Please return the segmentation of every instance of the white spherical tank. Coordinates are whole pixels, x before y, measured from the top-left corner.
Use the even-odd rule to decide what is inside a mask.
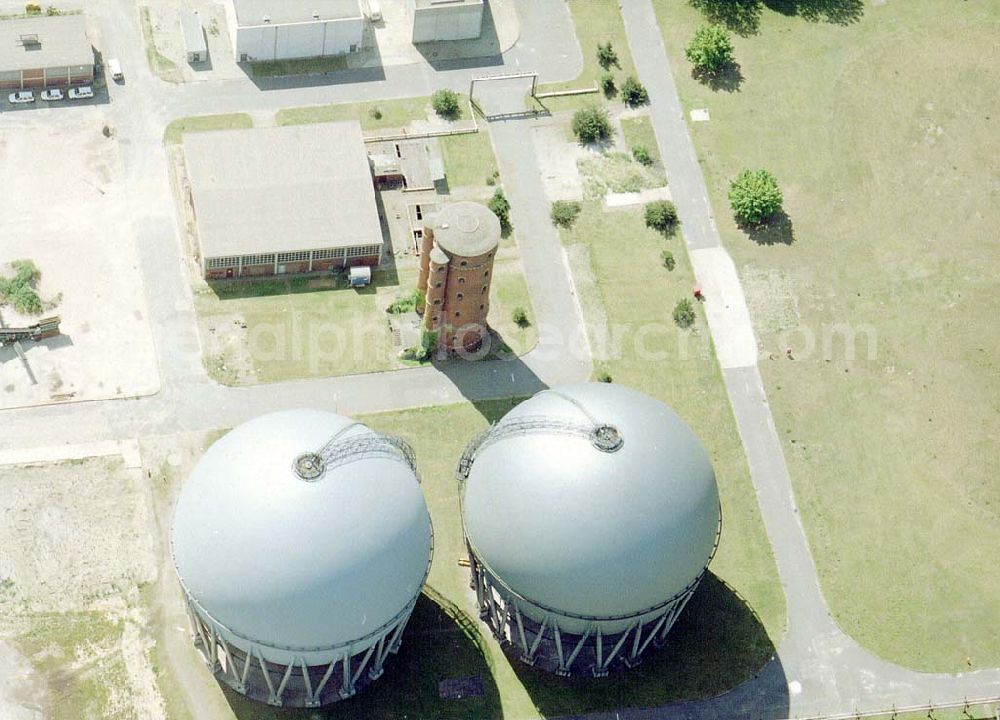
[[[562,674],[586,672],[602,676],[615,666],[636,664],[649,644],[661,644],[701,579],[718,544],[722,519],[717,484],[708,454],[692,431],[667,405],[634,390],[614,384],[590,383],[544,391],[519,405],[469,446],[459,465],[464,526],[481,613],[500,640],[516,646],[523,661]]]
[[[295,410],[264,415],[239,426],[213,444],[197,464],[181,491],[174,515],[171,537],[172,556],[187,602],[195,641],[219,679],[239,692],[274,705],[316,707],[349,696],[380,675],[387,657],[398,649],[402,633],[426,578],[432,550],[432,527],[409,447],[397,438],[380,435],[361,424],[330,412]]]

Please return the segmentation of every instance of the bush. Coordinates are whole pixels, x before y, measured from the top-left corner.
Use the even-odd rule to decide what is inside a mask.
[[[499,177],[499,171],[495,169],[491,173],[487,175],[486,180],[486,184],[489,186],[495,186]]]
[[[647,148],[643,145],[636,145],[631,148],[633,159],[644,166],[649,166],[653,164],[653,159],[651,154]]]
[[[16,260],[10,264],[15,272],[14,278],[6,278],[0,277],[0,305],[9,304],[19,313],[30,315],[36,315],[44,311],[44,305],[36,291],[36,286],[40,276],[40,272],[35,264],[29,260]]]
[[[630,106],[646,105],[649,101],[648,93],[645,87],[633,76],[629,76],[625,81],[622,87],[621,93],[623,101]]]
[[[600,87],[605,96],[609,98],[613,97],[617,92],[617,88],[614,76],[610,73],[605,73],[600,79]]]
[[[719,25],[709,24],[699,28],[685,50],[685,55],[698,72],[710,75],[716,74],[733,63],[733,47],[729,36],[725,29]]]
[[[664,267],[669,271],[673,271],[675,267],[675,260],[671,251],[665,250],[661,252],[661,257]]]
[[[605,370],[603,370],[598,373],[597,378],[597,382],[608,383],[612,383],[613,379],[610,373]]]
[[[510,206],[509,202],[506,198],[502,188],[497,188],[492,198],[488,203],[488,208],[499,218],[502,234],[507,235],[512,229],[509,214],[510,210]]]
[[[41,6],[37,4],[29,3],[25,5],[25,13],[29,15],[36,15],[41,14],[42,10]]]
[[[647,226],[660,232],[667,232],[673,229],[678,222],[678,218],[676,208],[672,202],[665,200],[661,200],[645,204],[645,222]]]
[[[611,125],[607,113],[603,108],[593,106],[577,110],[573,117],[573,132],[581,143],[590,143],[603,141],[609,138],[611,134]]]
[[[392,302],[385,312],[392,314],[401,314],[413,311],[424,299],[419,291],[414,290],[411,294],[397,299]]]
[[[559,227],[570,228],[575,221],[581,211],[581,203],[573,201],[557,201],[552,203],[550,215],[553,224]]]
[[[730,185],[729,198],[734,215],[741,224],[759,225],[780,210],[783,198],[775,177],[765,170],[743,170]]]
[[[368,112],[369,117],[373,119],[378,120],[382,118],[383,114],[379,106],[372,106]]]
[[[526,311],[522,306],[518,306],[513,310],[512,317],[513,322],[521,328],[527,328],[530,324]]]
[[[448,89],[443,89],[435,92],[432,96],[432,106],[436,113],[443,118],[450,120],[454,120],[460,117],[461,113],[459,102],[459,97],[457,93]]]
[[[684,298],[677,303],[673,312],[673,318],[676,324],[682,328],[689,328],[695,321],[696,317],[694,308],[690,299]]]
[[[620,66],[618,57],[616,52],[613,48],[610,41],[605,44],[598,44],[597,54],[597,58],[600,65],[604,70],[608,70],[611,66]]]

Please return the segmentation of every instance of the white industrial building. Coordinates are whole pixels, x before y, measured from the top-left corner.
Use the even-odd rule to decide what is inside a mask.
[[[474,39],[479,38],[482,31],[484,8],[484,0],[409,0],[413,21],[412,43]]]
[[[241,62],[254,62],[336,55],[357,52],[362,48],[366,20],[359,0],[227,0],[226,6],[227,18],[236,59]]]

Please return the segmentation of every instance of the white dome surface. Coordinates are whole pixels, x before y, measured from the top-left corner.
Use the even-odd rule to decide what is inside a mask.
[[[601,451],[587,437],[540,429],[505,436],[485,444],[478,453],[463,488],[464,525],[474,553],[501,582],[532,603],[567,615],[601,619],[635,616],[674,597],[701,575],[715,550],[720,515],[719,496],[710,458],[693,432],[668,406],[639,392],[614,384],[590,383],[544,391],[517,406],[498,423],[498,428],[519,419],[530,418],[614,426],[624,442],[616,452]]]
[[[405,462],[388,457],[369,457],[332,467],[312,482],[301,479],[292,466],[297,457],[321,449],[334,435],[353,424],[349,419],[326,411],[298,410],[267,414],[239,426],[211,446],[193,470],[181,492],[175,512],[172,531],[172,553],[182,584],[198,608],[238,638],[284,650],[320,651],[362,639],[391,621],[413,601],[423,586],[431,551],[431,524],[423,494],[412,470]],[[375,434],[357,423],[344,432],[343,439]]]

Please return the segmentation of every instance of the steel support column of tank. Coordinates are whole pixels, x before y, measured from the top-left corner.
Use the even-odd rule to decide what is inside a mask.
[[[473,585],[480,608],[480,614],[500,644],[517,646],[522,661],[563,676],[577,675],[588,671],[595,677],[605,677],[616,661],[627,667],[638,665],[644,652],[652,645],[657,648],[664,645],[669,632],[700,583],[702,575],[678,595],[659,608],[635,618],[625,630],[605,635],[602,629],[607,619],[592,619],[583,633],[565,630],[565,621],[571,619],[553,612],[544,612],[542,621],[538,622],[522,612],[521,604],[532,607],[537,617],[540,609],[537,605],[518,597],[493,578],[492,574],[474,559],[470,552]]]
[[[324,704],[323,696],[335,695],[341,699],[349,698],[382,675],[386,659],[400,650],[402,633],[416,604],[416,599],[395,619],[368,638],[345,647],[328,649],[322,663],[307,663],[305,656],[294,656],[287,664],[266,660],[273,649],[251,643],[246,650],[227,642],[223,634],[201,615],[188,599],[185,604],[195,646],[216,678],[241,694],[274,706],[319,707]]]

